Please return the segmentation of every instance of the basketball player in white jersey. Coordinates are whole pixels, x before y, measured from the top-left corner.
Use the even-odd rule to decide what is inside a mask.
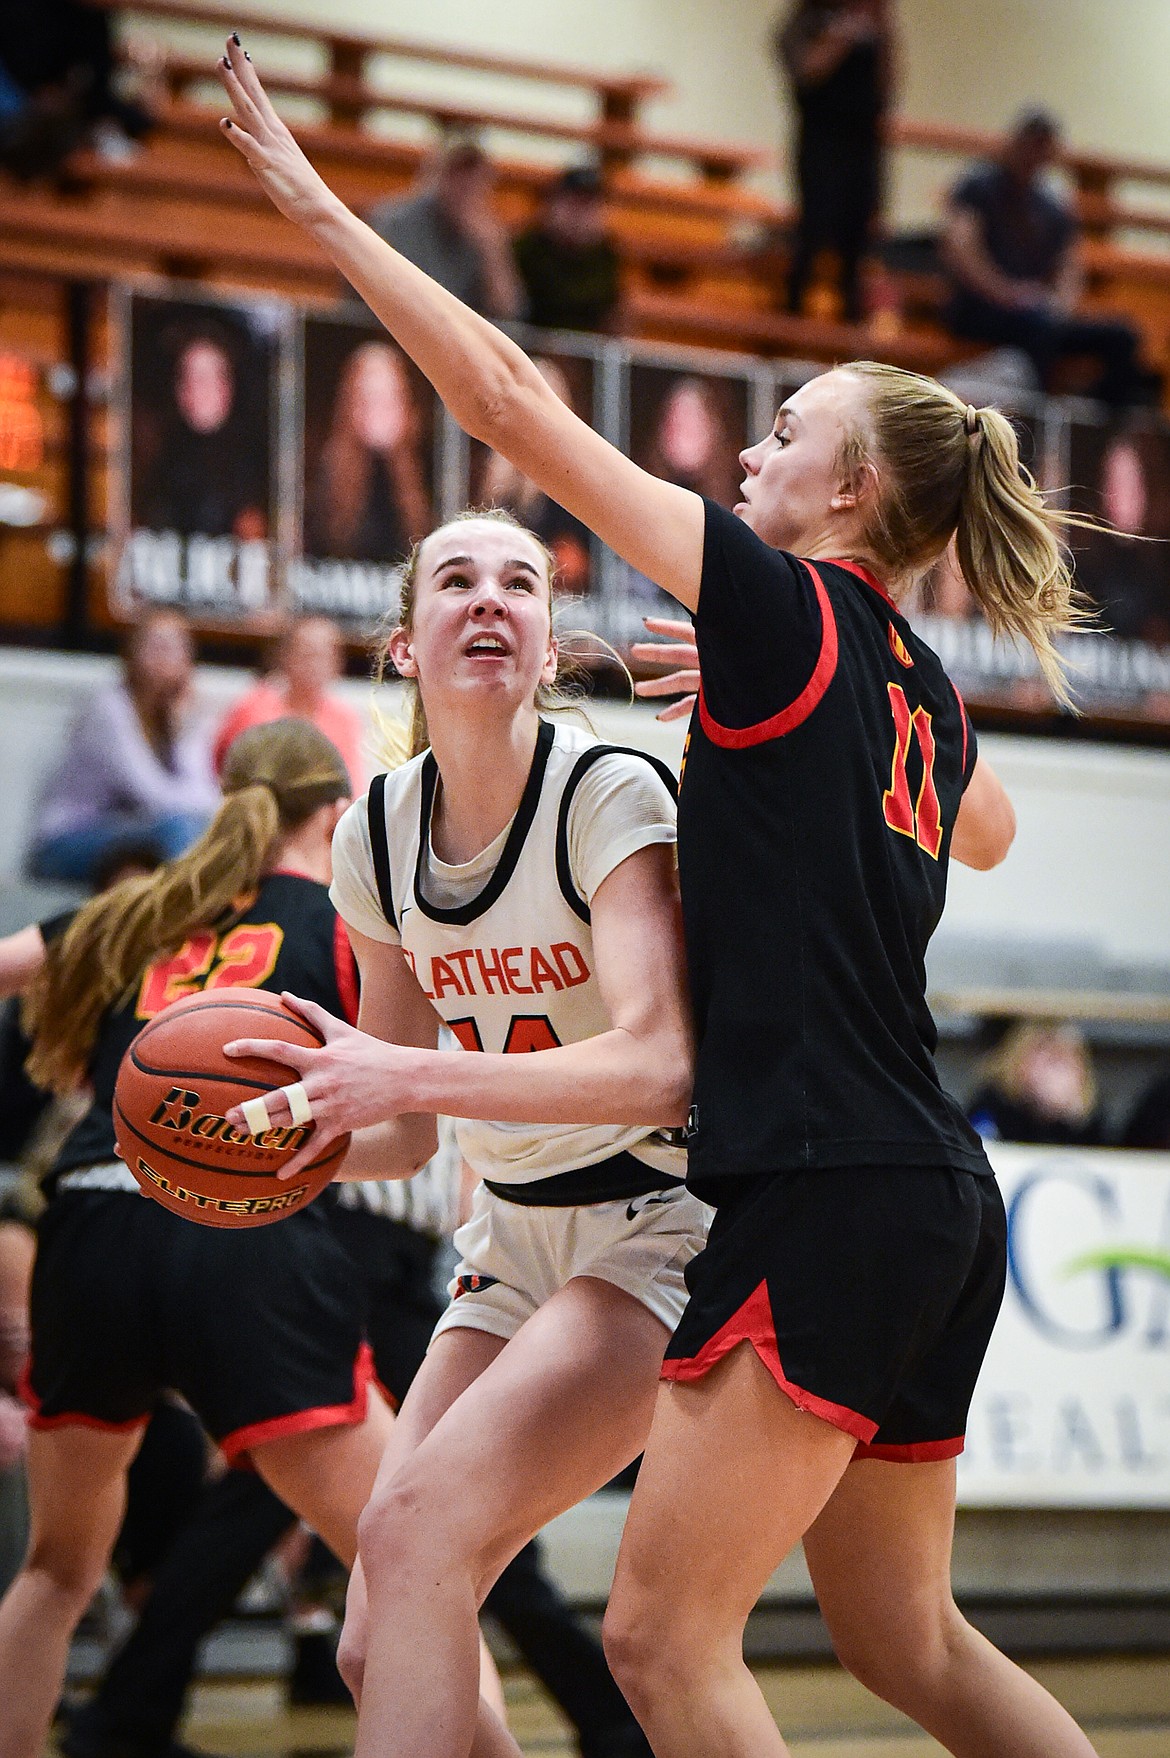
[[[649,758],[600,746],[587,731],[541,715],[558,666],[550,612],[552,559],[531,534],[504,515],[457,519],[428,536],[409,563],[389,658],[419,688],[430,748],[374,785],[337,828],[332,899],[349,928],[363,977],[359,1032],[305,1006],[328,1040],[322,1050],[284,1056],[301,1080],[266,1097],[271,1120],[311,1111],[315,1145],[348,1129],[363,1131],[345,1164],[346,1177],[408,1175],[433,1152],[435,1113],[457,1116],[460,1149],[482,1181],[471,1219],[455,1238],[462,1258],[429,1354],[406,1400],[360,1535],[369,1617],[357,1571],[340,1663],[361,1702],[358,1753],[414,1753],[420,1758],[511,1758],[519,1749],[478,1698],[477,1607],[507,1561],[550,1519],[607,1481],[639,1452],[647,1434],[664,1346],[685,1302],[684,1268],[703,1243],[707,1210],[683,1188],[684,1154],[669,1134],[686,1120],[691,1078],[690,1031],[677,912],[672,791]],[[471,1054],[434,1049],[440,1017]]]

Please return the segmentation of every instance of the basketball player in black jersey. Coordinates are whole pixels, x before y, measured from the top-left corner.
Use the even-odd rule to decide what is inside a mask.
[[[687,1272],[693,1301],[674,1341],[624,1539],[606,1630],[611,1662],[659,1758],[775,1758],[786,1749],[742,1656],[743,1624],[770,1574],[802,1535],[822,1610],[843,1663],[961,1758],[1089,1758],[1093,1748],[1062,1708],[959,1617],[949,1583],[956,1468],[968,1400],[1003,1288],[1004,1214],[983,1153],[936,1078],[923,956],[943,903],[948,857],[986,868],[1004,859],[1015,829],[1012,810],[937,659],[913,633],[897,605],[953,538],[964,579],[995,630],[1028,640],[1056,694],[1068,697],[1053,639],[1080,616],[1048,513],[1020,463],[1014,430],[996,410],[970,408],[929,379],[863,362],[814,378],[790,399],[767,438],[743,454],[744,496],[733,515],[639,469],[560,404],[522,351],[394,252],[342,206],[307,163],[233,38],[220,69],[234,111],[223,127],[278,207],[317,240],[439,392],[453,416],[695,615],[702,683],[680,800],[680,868],[698,1047],[690,1178],[718,1207],[710,1245]]]
[[[343,763],[329,741],[307,724],[286,720],[241,734],[227,757],[224,804],[201,840],[183,857],[145,878],[127,880],[48,932],[24,931],[12,974],[34,988],[33,1075],[63,1091],[85,1079],[93,1103],[66,1140],[48,1177],[31,1294],[31,1353],[22,1390],[32,1411],[27,1464],[31,1527],[28,1558],[0,1604],[0,1753],[5,1758],[38,1758],[60,1690],[70,1637],[105,1572],[122,1517],[126,1474],[160,1391],[179,1389],[230,1460],[249,1457],[266,1482],[349,1563],[355,1554],[357,1524],[391,1431],[391,1413],[375,1384],[352,1267],[323,1215],[311,1207],[274,1226],[234,1232],[194,1225],[143,1198],[115,1149],[110,1103],[122,1053],[145,1021],[177,996],[216,984],[305,987],[335,1013],[356,1014],[356,970],[327,892],[332,831],[350,793]]]

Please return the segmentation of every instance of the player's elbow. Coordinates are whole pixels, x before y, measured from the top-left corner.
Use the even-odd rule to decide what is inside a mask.
[[[675,1031],[658,1042],[654,1059],[655,1073],[655,1120],[661,1127],[679,1127],[687,1122],[692,1098],[694,1079],[694,1055],[689,1035]]]
[[[496,359],[465,390],[458,409],[452,407],[452,411],[459,423],[472,438],[501,450],[512,435],[521,429],[525,389],[520,376],[507,359]]]
[[[1004,861],[1014,841],[1017,825],[1016,814],[1010,800],[1004,793],[996,802],[993,810],[984,812],[977,827],[973,828],[963,840],[956,852],[963,864],[980,871],[989,871]]]

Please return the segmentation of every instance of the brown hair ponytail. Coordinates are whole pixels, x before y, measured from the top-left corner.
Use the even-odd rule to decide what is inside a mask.
[[[152,960],[176,950],[195,929],[213,926],[254,889],[272,859],[280,838],[298,827],[322,805],[347,797],[351,788],[340,754],[312,724],[289,718],[245,731],[229,747],[223,777],[226,798],[205,832],[185,854],[148,876],[128,879],[83,905],[62,937],[51,944],[24,1006],[24,1024],[34,1043],[27,1070],[36,1083],[60,1092],[72,1089],[85,1072],[103,1013],[136,983]]]
[[[869,432],[854,432],[846,441],[841,464],[851,477],[872,461],[880,483],[866,535],[876,561],[894,575],[925,571],[954,537],[960,572],[995,635],[1022,638],[1033,648],[1044,676],[1060,703],[1071,702],[1065,667],[1055,638],[1092,622],[1094,612],[1074,587],[1071,568],[1059,538],[1061,527],[1096,523],[1053,510],[1020,460],[1017,435],[1008,419],[993,407],[974,409],[931,378],[863,360],[841,369],[864,381],[869,407]]]

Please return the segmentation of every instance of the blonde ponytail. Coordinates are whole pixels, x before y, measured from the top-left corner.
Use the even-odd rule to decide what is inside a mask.
[[[1093,609],[1074,586],[1072,571],[1057,534],[1062,518],[1049,510],[1032,476],[1020,463],[1017,436],[1009,421],[995,408],[975,410],[975,433],[969,437],[966,481],[960,500],[955,542],[960,572],[995,636],[1022,638],[1033,648],[1044,677],[1061,705],[1072,705],[1065,665],[1054,638],[1093,622]]]
[[[230,746],[223,775],[226,797],[206,831],[185,854],[146,877],[133,877],[92,899],[78,911],[63,936],[48,946],[45,961],[25,1001],[23,1020],[34,1045],[26,1066],[33,1081],[56,1092],[70,1091],[84,1075],[103,1014],[132,988],[153,961],[177,950],[195,929],[215,926],[255,890],[283,835],[305,821],[321,804],[347,797],[350,787],[342,759],[328,739],[309,723],[288,719],[247,730]]]
[[[923,573],[954,539],[960,572],[995,636],[1022,638],[1032,647],[1046,681],[1063,706],[1071,703],[1065,662],[1056,646],[1056,638],[1093,622],[1093,609],[1074,587],[1071,567],[1059,535],[1066,526],[1095,526],[1095,522],[1052,509],[1020,460],[1017,433],[1005,416],[991,406],[975,410],[933,379],[879,363],[860,360],[841,369],[864,382],[870,428],[847,436],[840,463],[850,479],[872,462],[879,480],[865,536],[877,566],[896,576]]]

